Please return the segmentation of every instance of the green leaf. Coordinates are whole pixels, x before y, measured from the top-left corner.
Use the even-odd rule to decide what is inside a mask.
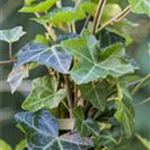
[[[103,82],[99,82],[101,83],[91,84],[93,83],[85,84],[78,87],[81,89],[81,92],[84,99],[85,100],[90,101],[90,102],[93,106],[99,110],[104,111],[104,109],[105,109],[108,96],[110,93],[111,88],[110,87],[107,83]]]
[[[32,4],[32,3],[36,1],[37,0],[25,0],[25,5],[28,6]]]
[[[115,114],[115,119],[116,117],[117,121],[123,125],[125,132],[129,137],[132,136],[134,130],[135,120],[134,109],[129,99],[128,101],[127,99],[125,100],[117,103],[117,110]]]
[[[43,2],[41,2],[39,3],[34,5],[34,4],[31,6],[32,5],[28,6],[24,6],[21,10],[20,8],[19,12],[26,13],[41,12],[47,12],[56,2],[57,1],[59,0],[47,0]],[[32,1],[25,4],[32,4],[30,3],[34,1]]]
[[[122,11],[121,7],[117,4],[106,4],[106,5],[103,12],[102,17],[102,24],[111,19],[117,15]]]
[[[150,141],[149,141],[138,134],[136,134],[136,136],[141,143],[142,143],[144,147],[148,150],[150,149]]]
[[[7,81],[9,84],[11,88],[11,93],[14,93],[18,87],[19,87],[22,82],[23,79],[28,77],[29,75],[29,71],[28,67],[22,66],[18,67],[13,67],[13,68],[7,79]]]
[[[27,137],[27,147],[28,149],[45,150],[68,150],[66,149],[73,150],[86,150],[92,146],[92,142],[88,139],[86,138],[82,138],[76,133],[71,133],[60,136],[58,134],[58,124],[55,118],[46,110],[41,110],[43,111],[33,112],[22,112],[15,115],[17,122],[19,123],[26,133]]]
[[[45,77],[38,78],[33,81],[32,90],[29,95],[24,102],[22,106],[24,110],[29,110],[33,111],[34,110],[38,110],[42,108],[53,108],[57,107],[62,100],[66,97],[67,93],[66,89],[59,89],[57,92],[58,84],[56,80],[54,80],[48,76],[43,76]]]
[[[138,14],[147,14],[150,18],[150,1],[148,0],[129,0],[130,6],[131,4],[132,11]]]
[[[12,149],[5,141],[1,140],[0,141],[0,150],[12,150]]]
[[[76,38],[67,40],[62,42],[62,47],[63,45],[64,49],[73,54],[78,61],[74,66],[72,70],[71,71],[71,75],[74,81],[78,84],[88,83],[88,82],[96,80],[100,78],[105,78],[109,75],[115,77],[119,77],[123,75],[128,73],[132,73],[134,70],[133,66],[128,62],[124,59],[125,54],[125,50],[122,44],[117,44],[109,46],[111,47],[106,48],[104,52],[101,54],[105,57],[103,58],[99,57],[100,51],[98,48],[98,42],[95,37],[96,36],[91,35],[89,31],[85,29],[82,33],[80,38]]]
[[[26,147],[27,141],[26,140],[22,140],[15,148],[15,150],[22,150]]]
[[[99,138],[100,132],[98,124],[93,120],[91,119],[85,119],[84,111],[83,108],[79,107],[77,108],[75,108],[73,112],[76,119],[76,127],[78,131],[83,137],[87,137],[92,135],[98,138]]]
[[[48,67],[52,67],[54,70],[64,74],[66,74],[68,73],[71,66],[72,60],[72,56],[61,47],[62,46],[56,45],[51,47],[47,47],[43,45],[39,44],[28,44],[22,48],[19,52],[18,55],[18,59],[16,64],[14,65],[17,67],[18,67],[31,62],[36,62],[47,66]]]
[[[42,35],[38,34],[37,34],[33,42],[34,43],[40,44],[38,43],[40,43],[44,45],[48,45],[49,42],[47,38],[46,40],[46,37]]]
[[[23,27],[19,26],[12,29],[6,30],[0,30],[0,40],[5,41],[9,43],[13,43],[19,40],[22,36],[26,34],[27,33],[23,31]]]

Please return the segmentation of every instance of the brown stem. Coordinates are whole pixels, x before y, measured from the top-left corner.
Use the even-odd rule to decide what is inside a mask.
[[[0,66],[11,64],[12,64],[16,62],[15,60],[6,60],[4,61],[0,61]]]
[[[95,34],[100,23],[103,11],[107,0],[99,0],[99,1],[95,15],[93,24],[93,28],[92,33]]]
[[[64,75],[65,82],[68,94],[67,92],[67,98],[69,109],[70,118],[73,118],[73,104],[72,97],[72,93],[70,85],[70,81],[67,75]]]
[[[96,34],[101,30],[107,26],[111,24],[117,23],[118,22],[124,19],[131,11],[131,6],[130,5],[128,6],[121,12],[116,16],[111,19],[103,25],[98,29],[97,28]]]

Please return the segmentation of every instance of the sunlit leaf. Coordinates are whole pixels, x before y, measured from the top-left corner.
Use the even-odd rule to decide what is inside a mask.
[[[0,141],[0,150],[12,150],[12,149],[5,141],[1,140]]]
[[[47,38],[46,40],[46,37],[40,34],[37,34],[33,42],[34,43],[40,44],[38,43],[40,43],[44,45],[48,45],[49,42]]]
[[[130,6],[131,4],[132,11],[138,14],[147,14],[150,18],[150,1],[148,0],[129,0]]]
[[[56,120],[48,111],[44,110],[37,112],[23,112],[19,113],[15,116],[18,123],[19,123],[26,133],[27,137],[27,146],[29,149],[44,150],[86,150],[92,146],[92,142],[87,138],[82,138],[76,133],[70,133],[60,136],[58,134],[58,124]]]
[[[60,89],[57,91],[56,91],[58,87],[57,82],[57,81],[47,76],[43,76],[45,77],[38,78],[33,81],[32,89],[29,95],[24,102],[22,106],[25,110],[29,110],[33,111],[34,110],[38,110],[42,108],[53,108],[57,107],[62,100],[66,97],[67,93],[66,89]]]
[[[24,32],[22,27],[20,26],[14,28],[13,29],[5,30],[0,30],[0,40],[5,41],[9,43],[12,43],[18,41],[22,36],[26,34],[26,32]]]
[[[68,73],[71,66],[72,60],[72,56],[62,48],[60,46],[56,47],[57,46],[47,47],[46,46],[39,44],[28,44],[21,49],[18,54],[18,60],[16,64],[14,65],[17,67],[26,64],[26,63],[35,62],[45,65],[48,67],[52,67],[55,70],[61,73],[65,73],[64,74]]]
[[[13,67],[13,68],[7,79],[7,81],[9,84],[11,88],[11,92],[14,93],[18,87],[19,87],[22,82],[23,79],[28,77],[29,75],[29,71],[28,67],[22,66],[18,67]]]
[[[105,78],[109,75],[114,77],[118,77],[128,73],[132,73],[134,70],[133,66],[128,62],[124,59],[125,54],[125,50],[122,44],[118,44],[112,45],[105,50],[102,54],[104,58],[99,58],[100,52],[99,48],[98,47],[98,42],[95,37],[96,36],[91,35],[89,31],[88,30],[84,30],[81,35],[81,38],[76,38],[67,40],[63,42],[62,43],[63,47],[69,52],[73,54],[78,61],[75,65],[71,71],[71,75],[74,81],[78,84],[88,83],[88,82],[96,80],[100,78]]]
[[[135,119],[134,110],[132,105],[130,101],[131,100],[126,100],[128,99],[124,100],[123,102],[118,102],[117,105],[117,110],[115,114],[115,117],[118,121],[120,123],[124,126],[124,129],[126,133],[128,136],[132,136],[132,135],[134,131]]]
[[[90,102],[93,106],[99,110],[103,111],[105,109],[108,96],[110,93],[111,88],[110,87],[107,83],[103,82],[101,82],[96,84],[92,83],[82,85],[79,87],[81,90],[82,95],[85,100],[90,101]]]
[[[21,10],[20,8],[19,12],[26,13],[41,12],[45,12],[49,10],[56,2],[57,1],[59,0],[46,0],[43,2],[38,3],[40,4],[34,4],[31,6],[32,5],[28,6],[24,6]],[[32,1],[30,2],[28,2],[28,4],[32,4],[30,3],[34,1]],[[27,4],[27,2],[25,3]]]

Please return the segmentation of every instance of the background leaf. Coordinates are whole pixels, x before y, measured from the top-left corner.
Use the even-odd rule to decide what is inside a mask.
[[[0,40],[5,41],[9,43],[12,43],[18,41],[22,36],[26,34],[27,33],[23,31],[23,27],[19,26],[12,29],[6,30],[0,30]]]
[[[150,1],[148,0],[129,0],[130,6],[131,4],[132,11],[138,14],[147,14],[150,18],[150,10],[149,12],[150,8]]]
[[[26,140],[22,140],[15,148],[15,150],[22,150],[26,147],[27,141]]]
[[[48,76],[43,76],[45,77],[38,78],[33,81],[32,89],[29,95],[24,102],[22,106],[23,108],[23,109],[32,111],[34,110],[38,110],[42,108],[53,108],[57,107],[62,100],[66,97],[67,93],[66,89],[59,89],[57,92],[58,84],[57,86],[57,81],[52,79],[52,78]]]

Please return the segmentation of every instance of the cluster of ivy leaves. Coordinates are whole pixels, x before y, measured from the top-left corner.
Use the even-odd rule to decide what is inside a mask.
[[[134,72],[138,67],[133,60],[126,53],[127,41],[129,37],[124,34],[121,36],[116,33],[121,33],[113,26],[109,27],[101,31],[96,35],[91,34],[91,28],[97,7],[98,0],[84,0],[79,3],[75,0],[71,3],[76,7],[66,6],[58,0],[47,0],[40,2],[36,0],[25,0],[25,6],[18,12],[25,13],[34,13],[37,17],[30,19],[44,26],[47,30],[46,35],[37,35],[34,41],[24,46],[17,54],[17,59],[11,72],[8,77],[8,81],[11,87],[12,94],[14,93],[24,79],[29,76],[29,71],[41,65],[46,66],[49,72],[47,75],[34,79],[32,84],[32,88],[28,96],[23,103],[22,108],[26,111],[16,114],[15,116],[19,129],[24,132],[26,136],[26,140],[22,141],[16,150],[22,149],[25,147],[30,150],[82,150],[93,149],[126,150],[131,138],[134,134],[135,117],[132,96],[130,92],[132,89],[131,85]],[[0,30],[0,40],[5,41],[11,44],[19,40],[25,33],[22,27],[16,27],[10,30]],[[103,12],[101,25],[106,23],[110,19],[123,10],[115,1],[112,0],[107,2]],[[149,15],[149,5],[147,0],[129,0],[133,13],[140,13]],[[74,124],[72,129],[68,128],[65,132],[59,132],[60,127],[59,118],[64,120],[69,117],[70,108],[72,115],[70,120]],[[89,25],[77,33],[74,27],[77,22],[85,20],[90,15]],[[6,146],[3,140],[0,144]],[[126,20],[122,20],[121,23],[126,23]],[[72,100],[70,105],[67,99]],[[143,140],[139,135],[138,138]],[[59,111],[63,115],[58,114]],[[4,149],[12,149],[8,147]]]

